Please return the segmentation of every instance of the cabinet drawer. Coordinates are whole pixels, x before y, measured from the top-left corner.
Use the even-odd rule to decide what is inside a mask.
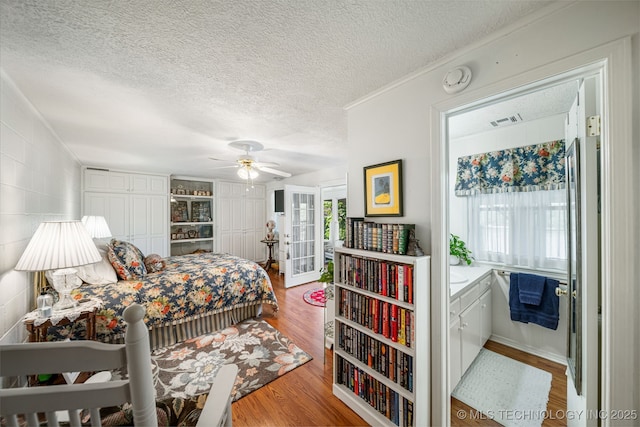
[[[456,298],[456,299],[450,302],[450,323],[457,319],[461,312],[461,305],[460,298]]]
[[[480,287],[479,292],[480,296],[481,295],[489,289],[490,289],[492,280],[492,276],[488,275],[480,280],[479,287]]]
[[[480,295],[480,284],[475,284],[466,292],[460,297],[460,312],[464,311],[468,307],[476,300],[477,300]]]

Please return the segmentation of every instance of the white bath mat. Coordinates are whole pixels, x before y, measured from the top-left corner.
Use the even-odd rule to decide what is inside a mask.
[[[452,396],[484,414],[489,418],[507,427],[515,426],[519,427],[540,426],[545,418],[552,377],[550,373],[482,348],[479,354],[466,372],[453,392]]]

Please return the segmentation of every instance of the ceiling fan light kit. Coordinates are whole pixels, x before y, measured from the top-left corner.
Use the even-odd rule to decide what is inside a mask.
[[[252,180],[258,177],[259,173],[253,168],[251,168],[248,164],[246,167],[242,167],[238,169],[237,174],[240,178],[247,180],[251,179]]]
[[[278,170],[272,168],[278,166],[278,163],[264,162],[260,162],[249,153],[263,150],[264,146],[260,142],[249,140],[238,140],[227,144],[232,148],[244,151],[245,155],[241,155],[234,161],[227,161],[235,163],[235,165],[225,167],[238,167],[237,174],[241,179],[250,181],[253,186],[253,180],[259,176],[259,171],[264,172],[282,177],[291,177],[290,173]],[[211,157],[210,160],[221,161],[226,161]]]

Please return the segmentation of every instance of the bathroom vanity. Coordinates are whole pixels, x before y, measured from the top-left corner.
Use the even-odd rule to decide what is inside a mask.
[[[492,272],[491,267],[480,265],[472,266],[450,266],[450,357],[451,393],[464,373],[478,354],[486,341],[491,336],[492,314],[491,292]]]

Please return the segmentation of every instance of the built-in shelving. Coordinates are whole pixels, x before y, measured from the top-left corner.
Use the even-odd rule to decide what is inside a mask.
[[[170,182],[170,233],[171,255],[182,255],[199,251],[213,252],[214,248],[214,182],[210,180],[172,176]]]

